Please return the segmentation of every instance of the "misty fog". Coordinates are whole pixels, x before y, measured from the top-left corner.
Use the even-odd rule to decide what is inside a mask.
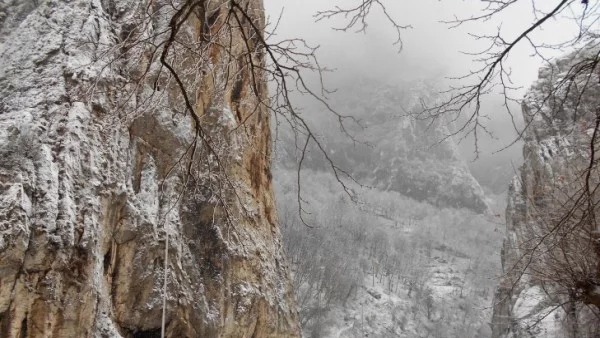
[[[276,41],[293,38],[302,38],[311,46],[319,46],[316,54],[322,66],[332,71],[324,75],[327,89],[337,89],[340,84],[362,77],[373,78],[382,83],[405,85],[413,81],[424,81],[434,85],[438,91],[448,90],[448,86],[459,86],[461,81],[452,80],[482,66],[475,61],[479,56],[466,54],[480,52],[487,47],[487,43],[475,38],[471,34],[495,34],[498,26],[510,36],[519,32],[534,20],[529,3],[518,3],[485,24],[478,22],[455,27],[445,22],[457,18],[475,17],[485,6],[477,1],[451,0],[430,0],[414,3],[395,1],[384,2],[388,11],[399,24],[412,26],[402,32],[402,50],[396,42],[396,32],[380,10],[376,7],[367,19],[367,29],[358,33],[355,28],[345,32],[337,30],[346,22],[340,18],[315,22],[315,13],[342,5],[345,1],[302,1],[266,0],[265,4],[268,20],[275,32],[272,39]],[[461,155],[477,170],[487,162],[502,157],[504,162],[513,160],[517,167],[520,159],[520,143],[507,148],[517,138],[517,134],[502,106],[504,97],[497,93],[484,98],[483,109],[489,119],[487,125],[494,136],[480,137],[481,161],[474,161],[472,138],[456,140],[461,148]],[[537,76],[538,70],[544,63],[529,46],[519,45],[512,51],[507,61],[509,65],[514,86],[519,88],[515,96],[522,96]],[[577,32],[578,26],[567,18],[558,18],[538,32],[534,32],[535,36],[549,44],[567,39]],[[300,106],[307,103],[311,99],[299,98]],[[562,51],[550,51],[547,55],[560,55]],[[538,4],[542,8],[551,4]],[[520,113],[515,115],[516,119],[521,119]],[[517,104],[513,109],[520,110]]]
[[[600,1],[581,0],[0,0],[0,338],[184,338],[600,338]]]
[[[413,119],[407,114],[420,108],[420,99],[436,101],[448,87],[463,85],[465,81],[454,79],[482,66],[474,60],[481,55],[468,55],[486,49],[486,44],[469,33],[494,34],[499,27],[506,34],[517,34],[535,19],[528,4],[518,5],[486,23],[468,23],[455,27],[441,21],[477,16],[484,4],[474,1],[392,1],[384,3],[387,11],[397,23],[412,26],[401,31],[402,44],[395,44],[397,34],[383,12],[376,7],[368,17],[365,31],[340,31],[346,22],[343,18],[316,21],[316,13],[345,4],[341,1],[293,1],[267,0],[265,4],[273,35],[269,37],[273,42],[301,37],[308,45],[317,46],[316,56],[321,66],[330,69],[322,75],[325,88],[336,91],[325,95],[328,104],[342,114],[355,116],[360,122],[349,127],[350,137],[341,132],[337,121],[320,102],[297,91],[291,97],[325,146],[330,158],[353,177],[339,183],[327,160],[313,144],[305,155],[285,123],[278,125],[276,136],[275,186],[287,253],[290,260],[304,335],[310,337],[489,337],[493,293],[500,274],[500,247],[502,240],[507,189],[522,162],[522,143],[517,133],[524,128],[519,103],[510,102],[517,130],[504,106],[504,97],[499,91],[483,97],[482,109],[489,134],[479,135],[476,144],[472,134],[459,134],[449,137],[465,117],[433,124]],[[511,69],[515,97],[522,97],[537,76],[538,68],[544,64],[527,46],[518,46],[507,61]],[[558,42],[578,29],[568,20],[558,19],[536,35],[541,39]],[[316,72],[305,75],[317,92],[321,85]],[[297,174],[299,158],[304,167]]]

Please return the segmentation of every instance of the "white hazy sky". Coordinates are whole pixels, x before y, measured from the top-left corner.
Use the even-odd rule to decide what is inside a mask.
[[[319,56],[329,66],[341,72],[354,72],[358,69],[392,80],[396,78],[401,79],[430,78],[459,75],[474,67],[470,56],[462,55],[461,51],[480,51],[485,45],[471,37],[467,33],[486,33],[495,34],[498,25],[502,25],[502,31],[512,36],[519,32],[534,20],[530,0],[520,1],[496,20],[483,23],[469,24],[456,29],[450,29],[448,24],[441,23],[442,20],[452,20],[454,16],[465,17],[481,14],[482,2],[475,0],[382,0],[391,15],[401,24],[410,24],[414,28],[403,31],[404,49],[400,54],[392,44],[395,40],[395,32],[379,11],[375,9],[368,21],[369,26],[366,33],[339,32],[331,28],[340,25],[340,21],[324,21],[316,23],[313,16],[319,10],[331,9],[336,5],[347,7],[358,3],[363,0],[264,0],[268,16],[274,21],[283,10],[283,16],[277,31],[277,38],[303,37],[308,41],[321,46]],[[531,56],[531,50],[524,45],[513,53],[509,61],[515,75],[514,79],[517,84],[527,87],[536,77],[541,61]],[[573,20],[549,20],[534,36],[540,41],[557,41],[571,37],[577,32],[577,27]],[[556,1],[536,1],[538,6],[550,8],[556,5]],[[583,11],[583,6],[572,6],[573,11]]]
[[[409,24],[413,27],[403,32],[404,49],[399,54],[397,48],[391,44],[395,41],[395,32],[378,9],[369,16],[367,33],[339,32],[331,28],[340,25],[340,20],[315,22],[314,15],[318,10],[332,9],[337,5],[344,7],[356,5],[360,0],[264,0],[268,17],[274,22],[283,13],[274,40],[299,37],[314,45],[320,45],[318,56],[322,64],[337,71],[339,75],[346,77],[369,75],[391,83],[425,78],[440,83],[448,76],[459,76],[476,67],[470,56],[460,53],[480,51],[488,45],[474,39],[469,33],[484,34],[495,34],[499,25],[504,34],[512,39],[534,21],[531,5],[534,0],[519,1],[497,18],[483,23],[468,24],[454,29],[439,21],[481,15],[482,2],[477,0],[381,0],[387,7],[389,12],[399,24]],[[532,51],[526,44],[514,49],[508,61],[512,70],[514,85],[523,87],[522,94],[537,77],[537,72],[543,61],[531,55]],[[577,1],[563,16],[549,21],[532,36],[536,41],[549,43],[562,41],[578,33],[576,22],[564,16],[580,14],[584,7]],[[490,112],[490,126],[500,140],[484,140],[484,152],[490,153],[508,143],[515,135],[505,114],[493,114],[501,107],[500,100],[488,100],[486,110]],[[535,1],[539,9],[549,9],[557,5],[557,0]],[[515,153],[520,153],[520,147],[516,146]]]

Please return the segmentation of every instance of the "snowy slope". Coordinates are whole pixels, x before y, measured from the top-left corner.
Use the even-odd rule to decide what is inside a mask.
[[[468,209],[440,208],[391,191],[353,187],[360,201],[355,205],[327,173],[307,170],[303,186],[306,212],[305,219],[312,228],[308,228],[298,219],[294,171],[277,170],[276,193],[286,248],[291,264],[303,330],[305,337],[398,337],[481,338],[490,336],[491,307],[493,291],[499,267],[500,224],[494,217],[477,214]]]
[[[420,107],[420,98],[429,96],[431,100],[435,99],[430,87],[422,83],[408,83],[401,86],[386,85],[373,80],[364,79],[351,83],[347,83],[340,87],[332,99],[331,105],[341,113],[355,118],[358,122],[354,123],[350,120],[345,120],[345,126],[351,139],[342,133],[336,119],[327,119],[328,113],[317,108],[309,108],[307,114],[314,123],[315,129],[321,132],[324,144],[335,163],[350,172],[362,183],[384,190],[395,191],[420,201],[424,201],[440,207],[468,208],[476,212],[485,212],[487,208],[483,191],[476,179],[472,176],[468,167],[460,155],[452,138],[448,138],[449,132],[448,127],[440,120],[432,124],[427,120],[413,118],[409,113],[418,111]],[[280,164],[292,168],[299,155],[294,146],[294,141],[282,132],[282,140],[279,145]],[[327,170],[326,162],[317,149],[311,149],[304,162],[310,169]]]

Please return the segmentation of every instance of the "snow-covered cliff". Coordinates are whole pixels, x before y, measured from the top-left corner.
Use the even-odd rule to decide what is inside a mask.
[[[395,191],[418,201],[423,201],[439,207],[467,208],[479,213],[487,210],[483,190],[460,155],[454,139],[445,137],[450,134],[442,120],[431,124],[430,120],[416,119],[409,114],[420,110],[421,98],[433,91],[429,86],[419,82],[395,86],[368,79],[362,79],[353,83],[344,83],[333,97],[332,103],[342,114],[353,116],[358,122],[353,124],[346,120],[347,132],[358,142],[353,142],[345,135],[335,133],[339,128],[338,121],[324,121],[323,115],[315,119],[324,132],[324,143],[330,151],[329,157],[338,165],[354,175],[360,182],[382,190]],[[310,153],[305,160],[306,165],[319,170],[329,170],[319,151],[315,150]],[[288,154],[293,152],[294,147],[288,147]],[[285,159],[281,162],[294,162]],[[294,145],[293,140],[286,143]]]
[[[523,337],[597,337],[597,323],[585,295],[587,286],[583,285],[586,278],[594,278],[594,269],[588,270],[591,266],[597,265],[598,259],[590,241],[589,232],[584,227],[577,200],[583,190],[585,173],[590,161],[590,149],[597,111],[600,102],[598,78],[594,71],[578,70],[581,65],[597,59],[597,51],[585,49],[540,70],[538,80],[528,92],[522,106],[523,114],[528,128],[525,133],[523,153],[524,163],[510,185],[506,215],[506,232],[502,252],[502,262],[504,275],[496,292],[494,304],[493,338]]]
[[[160,337],[163,296],[166,297],[166,337],[286,337],[299,335],[295,304],[273,203],[270,168],[270,131],[268,111],[257,102],[265,98],[266,83],[258,83],[259,97],[250,94],[250,74],[241,57],[247,47],[240,29],[222,30],[231,18],[227,1],[47,0],[7,0],[0,2],[0,337]],[[239,1],[258,27],[264,26],[261,0]],[[165,255],[168,259],[166,296],[163,292]],[[252,56],[257,65],[264,62],[259,52]],[[166,234],[170,242],[165,253]]]

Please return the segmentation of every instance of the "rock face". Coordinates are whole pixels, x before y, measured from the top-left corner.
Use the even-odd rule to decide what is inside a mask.
[[[467,208],[479,213],[487,210],[483,190],[459,155],[456,145],[451,138],[445,138],[450,133],[440,120],[430,125],[430,120],[419,120],[407,115],[406,111],[418,111],[421,103],[419,99],[433,90],[423,83],[411,83],[398,87],[371,80],[364,79],[354,83],[345,83],[339,89],[340,95],[335,97],[334,106],[338,107],[339,111],[360,120],[359,125],[347,123],[349,133],[359,142],[353,143],[343,136],[329,137],[339,126],[335,124],[329,125],[325,122],[328,138],[324,141],[331,150],[330,156],[336,164],[352,173],[360,182],[383,190],[395,191],[419,201],[425,201],[439,207]],[[326,163],[317,150],[312,150],[312,156],[306,162],[315,169],[328,170]],[[289,144],[296,144],[292,140]]]
[[[10,0],[0,3],[0,337],[160,337],[165,260],[167,256],[166,337],[291,337],[299,335],[296,310],[273,203],[270,169],[271,143],[268,111],[259,102],[265,99],[266,87],[260,72],[252,74],[245,61],[249,54],[257,65],[265,63],[254,31],[245,45],[243,34],[264,26],[261,0],[239,1],[248,15],[233,25],[228,1],[48,0]],[[168,233],[168,254],[164,249]]]
[[[502,251],[502,262],[504,275],[496,292],[494,304],[494,315],[492,325],[494,338],[523,337],[596,337],[597,327],[590,328],[586,318],[586,306],[580,306],[569,302],[573,294],[583,292],[574,285],[571,292],[560,279],[552,276],[552,270],[561,260],[548,260],[554,247],[565,247],[565,243],[542,241],[539,234],[552,234],[547,237],[567,236],[558,231],[549,231],[556,222],[564,208],[557,204],[557,196],[566,196],[574,193],[573,187],[581,186],[581,169],[587,168],[596,110],[600,101],[597,94],[600,90],[596,76],[590,83],[585,96],[579,97],[577,85],[570,93],[566,93],[565,79],[574,65],[587,58],[594,57],[595,53],[586,50],[557,61],[552,67],[542,68],[539,73],[539,78],[526,95],[522,108],[525,121],[529,126],[524,136],[525,144],[523,150],[524,163],[510,185],[506,212],[507,230]],[[576,271],[580,262],[570,262],[571,267]],[[597,259],[593,253],[587,253],[591,260]],[[570,83],[584,80],[575,77]],[[585,251],[582,246],[574,251]],[[546,272],[549,278],[540,278]]]

